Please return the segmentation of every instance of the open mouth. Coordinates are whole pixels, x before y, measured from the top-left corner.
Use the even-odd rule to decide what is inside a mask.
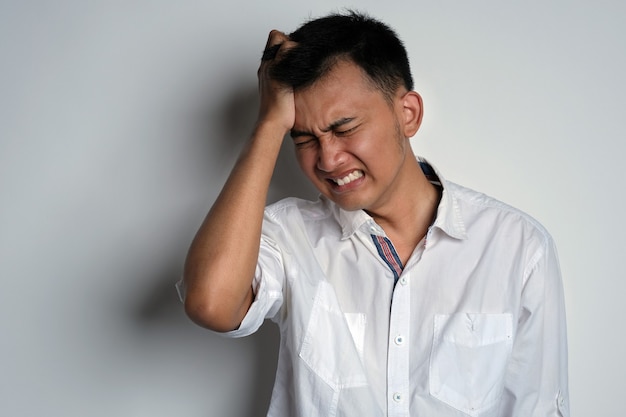
[[[354,171],[347,175],[341,178],[331,179],[329,180],[332,182],[340,186],[343,186],[348,184],[355,180],[359,179],[359,178],[363,177],[363,172],[360,170],[354,170]]]

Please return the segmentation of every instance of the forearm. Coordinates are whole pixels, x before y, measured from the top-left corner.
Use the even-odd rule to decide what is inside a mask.
[[[266,123],[258,125],[238,160],[221,192],[194,238],[188,253],[184,270],[184,279],[186,290],[185,308],[188,315],[199,325],[219,331],[233,330],[240,324],[253,299],[251,285],[258,255],[264,207],[272,175],[283,137],[286,133],[286,129]]]

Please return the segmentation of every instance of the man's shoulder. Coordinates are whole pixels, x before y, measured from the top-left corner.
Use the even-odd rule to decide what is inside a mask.
[[[453,182],[447,182],[448,188],[462,212],[463,211],[475,220],[480,219],[493,221],[494,225],[505,223],[515,223],[525,228],[532,229],[544,237],[550,239],[550,235],[546,228],[535,218],[526,212],[499,199],[489,195],[461,185]]]

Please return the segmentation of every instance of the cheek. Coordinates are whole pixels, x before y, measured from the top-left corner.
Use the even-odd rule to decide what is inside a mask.
[[[312,178],[314,173],[315,161],[314,156],[309,152],[296,150],[295,152],[296,160],[300,169],[307,177]]]
[[[304,167],[306,166],[306,157],[305,153],[296,149],[294,152],[295,157],[298,164],[303,171],[304,171]]]
[[[362,160],[371,163],[388,157],[391,151],[396,151],[397,147],[395,139],[385,132],[375,132],[367,136],[359,138],[359,140],[354,142],[354,144],[351,148],[351,152],[357,157]]]

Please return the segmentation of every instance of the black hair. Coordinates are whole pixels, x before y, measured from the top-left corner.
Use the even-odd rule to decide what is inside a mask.
[[[403,43],[389,26],[362,13],[349,11],[345,14],[333,14],[306,22],[288,37],[298,44],[284,54],[271,70],[271,77],[295,90],[302,89],[310,86],[329,72],[340,59],[347,59],[358,65],[385,97],[391,98],[400,86],[404,86],[407,90],[413,90],[413,80],[411,75],[409,61]]]

